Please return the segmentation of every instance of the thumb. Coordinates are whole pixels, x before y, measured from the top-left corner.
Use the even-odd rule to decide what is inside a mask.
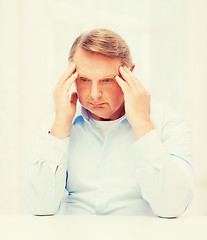
[[[70,101],[71,103],[75,105],[76,105],[78,97],[76,92],[74,92],[71,94]]]

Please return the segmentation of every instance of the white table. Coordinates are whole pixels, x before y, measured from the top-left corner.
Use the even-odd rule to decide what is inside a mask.
[[[61,240],[61,239],[68,240],[136,240],[192,240],[207,240],[207,217],[181,217],[177,219],[164,219],[152,217],[128,216],[43,216],[5,215],[0,215],[0,240],[7,240]]]

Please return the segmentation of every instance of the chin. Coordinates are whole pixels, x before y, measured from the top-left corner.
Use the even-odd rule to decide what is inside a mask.
[[[110,120],[111,116],[111,115],[98,112],[100,111],[95,111],[88,109],[90,111],[91,115],[92,116],[94,120]]]

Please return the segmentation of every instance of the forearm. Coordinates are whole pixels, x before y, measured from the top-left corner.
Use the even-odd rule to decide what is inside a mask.
[[[152,208],[153,212],[157,215],[163,217],[176,217],[184,212],[192,196],[192,169],[189,163],[183,158],[178,154],[176,155],[171,154],[166,146],[160,141],[158,136],[155,131],[152,131],[145,136],[145,137],[135,144],[135,149],[137,160],[137,174],[140,184],[141,191],[144,199],[148,202]],[[186,151],[183,147],[181,142],[180,145],[182,149]]]
[[[141,119],[137,118],[137,119],[133,121],[132,126],[136,141],[138,140],[148,133],[154,129],[154,125],[152,123],[150,119]]]
[[[25,204],[28,209],[32,214],[39,215],[49,215],[54,214],[58,211],[60,203],[62,199],[64,194],[66,174],[65,168],[59,165],[57,173],[53,172],[49,166],[45,162],[41,162],[29,167],[28,172],[24,180],[22,188],[22,197]]]
[[[72,119],[68,118],[67,118],[63,115],[64,116],[58,115],[56,113],[56,117],[53,125],[50,131],[50,134],[58,138],[63,139],[68,137],[69,136],[70,128],[71,130]]]
[[[153,211],[157,216],[169,218],[170,217],[177,217],[183,213],[191,200],[192,196],[192,170],[190,166],[188,166],[186,162],[182,162],[178,159],[173,158],[175,157],[168,156],[166,163],[162,170],[158,170],[152,167],[149,167],[138,172],[139,179],[141,190],[143,197],[151,206]]]
[[[33,214],[42,215],[53,214],[57,212],[65,190],[66,174],[67,167],[68,145],[68,139],[59,139],[49,134],[47,129],[43,129],[45,130],[40,131],[37,141],[35,145],[35,148],[31,162],[29,164],[23,184],[22,189],[22,197],[24,202],[27,207]]]

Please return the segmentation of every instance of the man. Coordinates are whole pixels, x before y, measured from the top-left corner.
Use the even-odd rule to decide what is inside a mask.
[[[54,92],[54,96],[56,108],[54,114],[47,119],[40,130],[36,144],[33,158],[30,164],[23,184],[22,193],[23,200],[30,211],[35,215],[62,214],[99,214],[156,215],[162,217],[176,217],[183,213],[191,200],[192,196],[192,171],[190,163],[191,155],[189,131],[184,122],[173,110],[163,104],[151,100],[150,95],[135,76],[133,70],[135,66],[132,62],[129,48],[125,42],[118,34],[106,29],[96,29],[78,36],[71,49],[69,57],[69,66],[60,79]],[[75,84],[77,92],[72,93],[70,100],[68,96],[73,82]]]

